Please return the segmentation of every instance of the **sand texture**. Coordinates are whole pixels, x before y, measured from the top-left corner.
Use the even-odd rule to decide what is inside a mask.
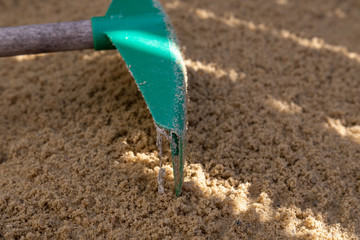
[[[164,149],[164,167],[166,171],[163,196],[158,193],[157,178],[159,170],[158,150],[156,146],[156,130],[145,103],[119,54],[115,51],[95,52],[90,50],[61,53],[12,57],[0,60],[0,239],[272,239],[360,239],[360,0],[161,0],[174,25],[188,69],[188,136],[186,174],[182,197],[175,198],[169,148]],[[88,19],[92,16],[104,15],[110,1],[64,0],[0,0],[0,26],[4,26]]]

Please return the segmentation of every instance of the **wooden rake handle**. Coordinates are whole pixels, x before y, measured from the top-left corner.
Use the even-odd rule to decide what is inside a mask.
[[[0,57],[4,57],[28,54],[32,54],[52,52],[77,50],[94,48],[91,20],[86,20],[84,21],[66,22],[60,23],[44,24],[10,27],[0,28]]]

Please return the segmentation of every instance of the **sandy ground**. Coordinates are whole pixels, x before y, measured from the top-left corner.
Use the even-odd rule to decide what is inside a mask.
[[[150,114],[120,56],[114,51],[102,52],[84,51],[9,58],[0,60],[0,239],[360,239],[360,17],[360,1],[356,0],[261,0],[244,1],[236,0],[161,0],[174,24],[186,61],[189,79],[189,120],[186,177],[182,196],[178,198],[174,196],[172,170],[169,157],[165,158],[166,179],[164,196],[157,193],[158,153],[155,143],[156,133]],[[34,0],[30,1],[0,0],[0,26],[87,19],[91,16],[105,14],[109,1]]]

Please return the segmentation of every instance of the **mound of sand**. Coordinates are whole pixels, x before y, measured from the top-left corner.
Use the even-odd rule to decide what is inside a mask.
[[[360,64],[360,26],[360,1],[316,1],[271,0],[267,1],[209,0],[162,0],[163,4],[174,24],[186,61],[189,78],[189,120],[186,176],[182,197],[175,198],[169,148],[165,152],[165,195],[157,194],[157,178],[159,163],[155,127],[141,95],[118,53],[114,51],[103,52],[81,51],[0,59],[0,239],[360,239]],[[2,26],[88,19],[93,15],[103,15],[110,1],[0,0],[0,22]]]

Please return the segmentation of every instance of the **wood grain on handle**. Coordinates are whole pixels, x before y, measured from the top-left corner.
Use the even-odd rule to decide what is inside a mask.
[[[89,19],[85,21],[80,21],[59,23],[32,25],[0,28],[0,57],[14,56],[18,55],[42,53],[86,49],[90,49],[94,47],[91,22]]]

